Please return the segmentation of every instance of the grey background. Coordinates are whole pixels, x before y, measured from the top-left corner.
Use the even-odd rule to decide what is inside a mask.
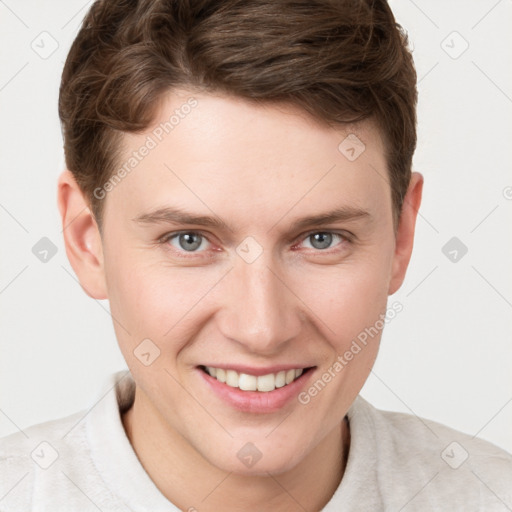
[[[425,176],[424,198],[418,222],[416,246],[404,287],[389,300],[402,302],[404,309],[385,329],[378,360],[361,394],[377,407],[420,415],[483,438],[512,452],[512,383],[511,311],[512,305],[510,224],[512,213],[511,139],[512,84],[510,66],[512,59],[512,1],[402,1],[390,2],[398,21],[406,28],[411,39],[419,80],[419,143],[413,167]],[[74,0],[48,2],[0,0],[0,243],[0,437],[33,424],[84,410],[93,404],[107,374],[126,367],[117,345],[106,301],[93,301],[82,291],[66,258],[56,202],[56,180],[63,166],[62,141],[57,113],[58,85],[67,50],[90,3]],[[56,246],[43,263],[39,258],[43,236]]]

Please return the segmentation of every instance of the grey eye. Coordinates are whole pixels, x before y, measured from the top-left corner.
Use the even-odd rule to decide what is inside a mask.
[[[332,243],[333,239],[333,234],[325,232],[320,232],[310,235],[307,239],[311,241],[311,245],[316,249],[320,249],[320,250],[324,249],[329,248]]]
[[[189,232],[191,233],[183,233],[175,235],[170,241],[177,238],[179,246],[178,248],[184,250],[188,252],[194,251],[200,247],[203,241],[203,236],[197,233]]]

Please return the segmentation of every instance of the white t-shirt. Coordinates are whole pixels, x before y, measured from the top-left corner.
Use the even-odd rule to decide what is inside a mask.
[[[346,469],[340,485],[323,511],[327,512],[372,511],[512,511],[512,455],[490,443],[459,432],[437,423],[407,414],[377,410],[359,395],[347,413],[351,432],[351,441]],[[164,497],[141,465],[125,433],[121,419],[121,412],[129,408],[134,398],[135,384],[129,371],[123,370],[112,374],[91,408],[67,417],[35,425],[0,439],[0,512],[117,511],[179,512],[178,508]]]

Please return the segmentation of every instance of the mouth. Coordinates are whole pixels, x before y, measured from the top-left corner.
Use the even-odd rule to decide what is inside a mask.
[[[219,400],[229,407],[245,413],[277,413],[294,402],[298,404],[297,398],[299,394],[314,377],[316,366],[308,367],[277,366],[264,368],[257,368],[245,366],[227,367],[221,368],[213,366],[202,365],[195,367],[201,380],[206,387],[207,393],[212,393],[212,399]]]
[[[276,372],[269,372],[261,375],[264,370],[254,371],[251,373],[240,372],[233,369],[221,368],[202,365],[198,367],[205,373],[217,381],[227,386],[248,392],[270,393],[278,389],[286,387],[295,382],[315,367],[295,368],[284,369]]]

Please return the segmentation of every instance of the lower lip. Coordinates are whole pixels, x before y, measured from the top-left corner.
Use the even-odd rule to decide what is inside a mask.
[[[198,367],[197,370],[201,376],[213,392],[231,406],[243,412],[260,413],[270,413],[278,411],[297,396],[309,380],[315,368],[312,368],[291,383],[282,387],[269,392],[245,391],[227,385],[210,376]]]

